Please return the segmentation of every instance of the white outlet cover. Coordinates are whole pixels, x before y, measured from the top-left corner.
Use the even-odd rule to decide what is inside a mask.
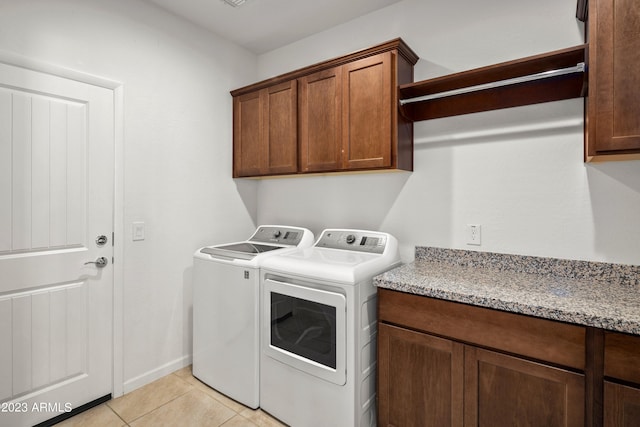
[[[481,246],[481,224],[467,224],[466,229],[466,241],[467,245],[472,245]]]

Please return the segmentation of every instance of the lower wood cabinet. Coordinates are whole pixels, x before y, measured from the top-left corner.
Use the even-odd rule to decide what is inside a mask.
[[[604,342],[604,374],[606,379],[604,387],[604,427],[633,427],[640,426],[640,337],[620,333],[606,332]]]
[[[605,427],[636,427],[640,425],[640,388],[631,387],[607,381],[605,382],[604,397],[604,423]]]
[[[379,426],[488,426],[584,426],[585,401],[584,392],[585,382],[582,374],[472,346],[451,340],[386,324],[379,324],[378,384]]]
[[[413,331],[380,323],[378,341],[379,350],[378,357],[378,396],[379,426],[406,426],[425,427],[462,426],[464,345],[456,342]]]
[[[585,403],[585,375],[544,364],[470,346],[465,346],[465,391],[464,426],[564,426],[584,427]]]
[[[539,426],[640,427],[640,336],[615,332],[405,293],[386,289],[378,289],[378,425],[383,426],[405,427],[481,426],[486,427]]]

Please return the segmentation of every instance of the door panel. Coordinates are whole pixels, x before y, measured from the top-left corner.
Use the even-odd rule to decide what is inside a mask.
[[[111,392],[113,298],[112,245],[96,246],[95,237],[101,234],[111,237],[113,228],[114,127],[113,94],[112,90],[0,63],[0,219],[0,332],[5,339],[0,354],[0,400],[23,410],[0,414],[0,425],[22,426],[31,425],[59,415]],[[107,267],[100,269],[90,262],[103,255],[110,261]]]
[[[288,173],[296,173],[298,168],[297,163],[297,81],[293,81],[265,89],[265,122],[266,128],[263,133],[267,138],[266,144],[269,174]]]
[[[632,427],[637,426],[640,421],[640,389],[611,382],[605,380],[604,403],[604,427]]]
[[[465,425],[484,426],[537,426],[576,427],[584,425],[585,380],[584,375],[558,368],[470,346],[465,346]]]
[[[301,168],[303,172],[331,171],[340,169],[341,162],[342,108],[342,67],[336,67],[299,78],[300,90],[300,105],[299,109],[300,121],[300,138]]]
[[[0,142],[6,155],[1,160],[3,170],[10,171],[3,176],[1,195],[5,211],[0,220],[4,238],[0,242],[0,253],[17,253],[31,250],[80,246],[85,241],[86,193],[85,185],[86,155],[85,151],[86,137],[85,124],[87,120],[86,105],[62,101],[17,91],[0,92],[2,104],[10,106],[3,110],[5,115],[3,122],[11,131]]]
[[[461,343],[381,323],[379,327],[378,387],[379,407],[378,425],[391,426],[439,427],[444,426],[459,427],[463,425],[463,367],[464,347]]]
[[[343,72],[343,145],[343,167],[347,169],[379,168],[391,166],[391,148],[394,144],[391,125],[392,109],[391,101],[392,97],[392,61],[390,52],[386,52],[345,65]]]

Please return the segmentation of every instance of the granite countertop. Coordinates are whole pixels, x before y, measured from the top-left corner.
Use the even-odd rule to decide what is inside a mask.
[[[557,259],[427,247],[417,247],[415,261],[374,277],[374,284],[378,287],[484,307],[610,330],[640,335],[640,266]]]

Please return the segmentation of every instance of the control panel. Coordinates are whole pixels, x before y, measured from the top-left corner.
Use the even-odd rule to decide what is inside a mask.
[[[325,230],[320,238],[314,246],[319,247],[341,249],[361,252],[376,253],[380,254],[384,252],[387,240],[387,235],[383,233],[378,233],[369,231],[351,230]]]
[[[267,243],[297,246],[303,237],[304,232],[300,229],[284,227],[260,226],[249,240],[253,242],[262,242]]]

